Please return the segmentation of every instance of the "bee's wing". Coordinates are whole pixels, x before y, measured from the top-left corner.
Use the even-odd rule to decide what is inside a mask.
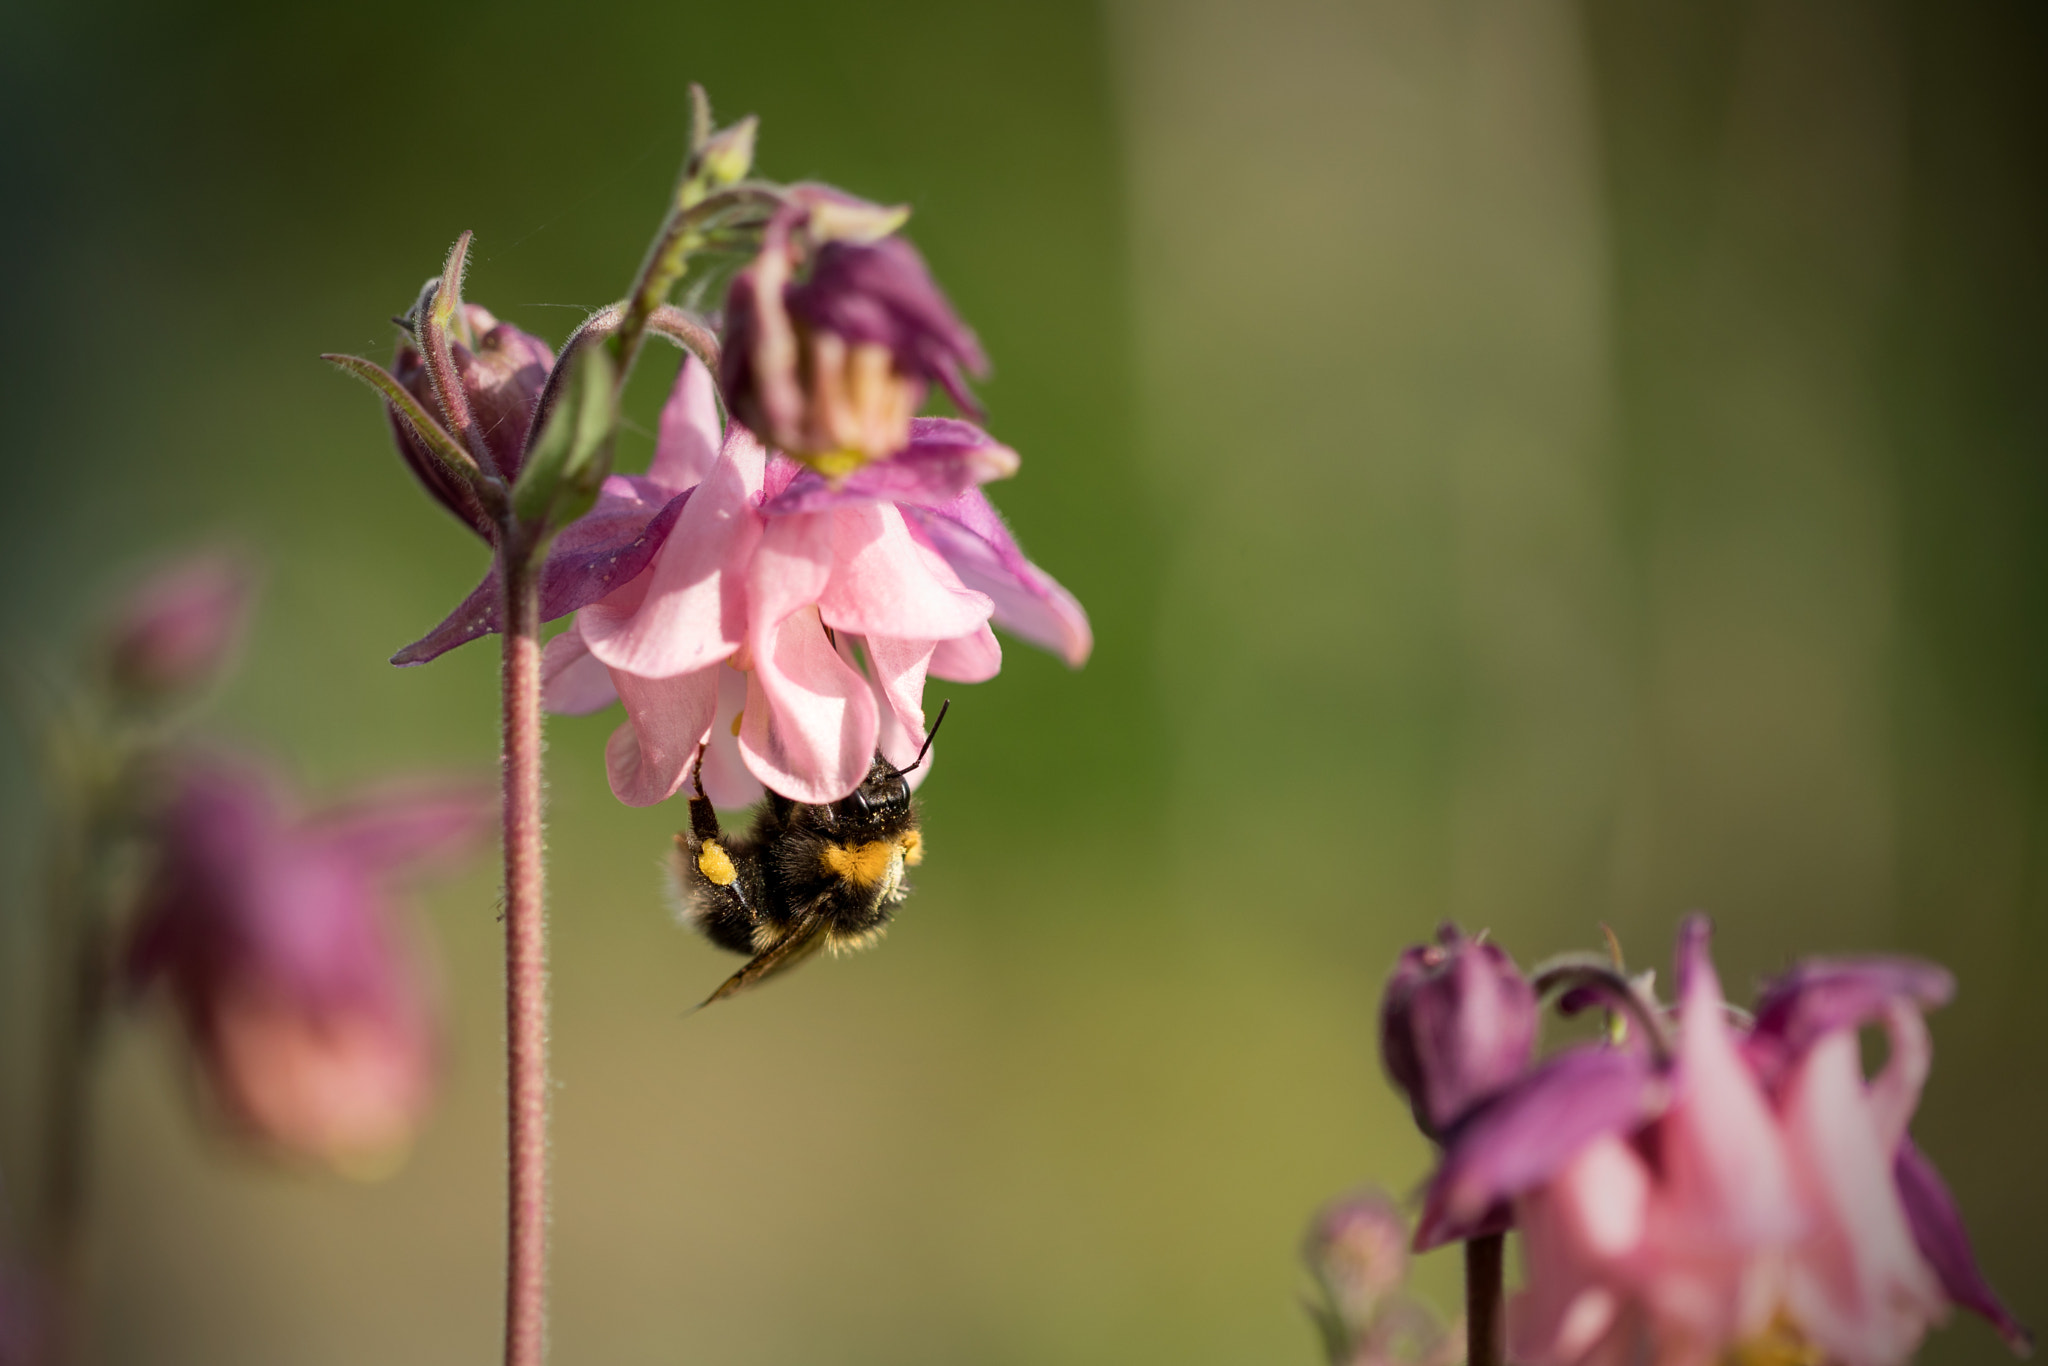
[[[768,979],[797,965],[824,944],[825,921],[821,916],[800,924],[775,945],[757,955],[729,978],[710,996],[695,1009],[700,1009],[751,988]]]

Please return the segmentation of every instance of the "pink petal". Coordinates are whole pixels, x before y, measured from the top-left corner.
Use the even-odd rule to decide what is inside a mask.
[[[926,721],[922,699],[928,665],[933,653],[933,642],[900,640],[888,637],[869,637],[864,641],[880,706],[878,748],[891,764],[901,768],[915,761],[925,739]],[[934,761],[928,754],[923,766],[908,776],[914,789]]]
[[[1796,1233],[1798,1221],[1789,1164],[1769,1105],[1730,1032],[1718,978],[1706,949],[1707,927],[1703,917],[1694,917],[1681,932],[1679,979],[1682,984],[1677,1049],[1680,1091],[1672,1110],[1660,1126],[1664,1144],[1664,1199],[1660,1204],[1673,1238],[1711,1247],[1755,1247]]]
[[[1812,1226],[1796,1247],[1787,1272],[1787,1310],[1832,1362],[1848,1366],[1897,1366],[1907,1360],[1945,1303],[1932,1271],[1919,1254],[1892,1173],[1897,1140],[1864,1085],[1855,1031],[1841,1028],[1812,1046],[1787,1083],[1783,1109],[1785,1135],[1804,1203],[1813,1216]]]
[[[830,518],[833,561],[831,579],[819,601],[822,618],[835,629],[862,635],[933,641],[966,635],[987,621],[992,607],[987,597],[960,587],[956,577],[933,572],[938,561],[911,538],[901,511],[891,505],[840,508],[820,516]]]
[[[629,718],[612,735],[605,751],[612,791],[621,802],[635,806],[651,806],[675,794],[686,782],[699,746],[713,720],[718,694],[716,665],[673,677],[649,679],[614,669],[612,679]]]
[[[605,665],[590,654],[577,627],[573,623],[570,628],[548,641],[543,652],[541,669],[543,702],[549,712],[566,715],[585,715],[601,710],[619,699]]]
[[[728,665],[718,669],[718,699],[716,715],[705,747],[702,776],[705,795],[717,807],[731,809],[747,807],[761,800],[765,794],[763,786],[746,767],[739,749],[737,728],[748,694],[748,678],[744,673]]]
[[[1517,1202],[1516,1223],[1520,1236],[1526,1288],[1510,1301],[1508,1327],[1511,1359],[1529,1366],[1561,1366],[1582,1361],[1616,1327],[1626,1308],[1626,1267],[1643,1242],[1651,1184],[1648,1169],[1626,1142],[1610,1135],[1591,1142],[1548,1183]]]
[[[674,491],[690,488],[707,478],[721,452],[723,428],[714,383],[708,369],[692,354],[685,359],[661,414],[658,438],[647,476]]]
[[[578,623],[590,651],[610,667],[651,679],[697,671],[730,655],[744,636],[744,569],[760,534],[760,520],[752,504],[761,487],[765,453],[743,428],[735,428],[710,476],[694,491],[649,573],[644,601],[628,612],[610,598],[587,608]]]
[[[987,624],[983,624],[974,633],[937,642],[929,666],[929,675],[945,680],[967,684],[983,682],[994,677],[1000,670],[1002,659],[1000,643]]]
[[[920,537],[947,560],[967,587],[987,595],[994,605],[994,624],[1028,642],[1059,655],[1072,667],[1079,667],[1092,651],[1092,635],[1086,613],[1069,592],[1025,557],[998,514],[980,489],[970,489],[941,509],[913,507],[907,511]]]
[[[497,795],[485,784],[438,780],[408,780],[383,785],[355,793],[346,805],[332,808],[307,822],[307,830],[334,844],[351,860],[381,870],[429,860],[442,860],[465,853],[487,830],[497,810]]]
[[[772,626],[759,628],[752,649],[754,665],[739,740],[741,754],[749,769],[768,787],[796,801],[821,804],[844,798],[858,786],[871,764],[879,729],[876,699],[865,678],[845,663],[826,636],[815,607],[804,607]]]

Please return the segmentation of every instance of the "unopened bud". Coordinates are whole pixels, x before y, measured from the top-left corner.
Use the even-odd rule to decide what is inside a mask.
[[[1403,1288],[1408,1277],[1410,1228],[1391,1198],[1378,1188],[1368,1188],[1332,1202],[1319,1213],[1305,1240],[1303,1254],[1309,1268],[1346,1324],[1359,1328],[1370,1322],[1383,1302]]]
[[[758,119],[750,115],[738,123],[714,133],[698,153],[698,172],[704,188],[708,191],[726,187],[744,180],[751,171],[755,149]]]
[[[1491,943],[1466,937],[1451,923],[1440,928],[1436,944],[1412,947],[1403,953],[1386,987],[1380,1016],[1383,1065],[1396,1085],[1407,1095],[1419,1127],[1432,1139],[1441,1139],[1462,1115],[1524,1072],[1532,1057],[1538,1020],[1536,994],[1507,953]]]
[[[469,407],[496,475],[509,484],[518,476],[536,404],[555,360],[548,345],[497,318],[480,305],[464,304],[458,317],[475,340],[474,349],[458,339],[463,327],[453,328],[450,349]],[[408,425],[393,412],[393,434],[402,457],[431,495],[487,537],[491,527],[466,487],[455,482],[421,444]],[[407,341],[399,346],[391,372],[431,414],[438,409],[420,350]]]
[[[252,577],[245,564],[224,553],[210,552],[190,558],[150,578],[131,594],[117,617],[108,639],[108,666],[113,688],[124,701],[147,704],[172,700],[205,687],[223,674],[240,641],[252,590]]]

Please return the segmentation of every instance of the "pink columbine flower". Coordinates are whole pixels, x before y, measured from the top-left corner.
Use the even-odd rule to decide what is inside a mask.
[[[392,878],[415,862],[469,843],[482,829],[489,807],[476,791],[394,790],[309,816],[291,811],[268,774],[220,760],[192,760],[177,773],[155,831],[159,854],[129,943],[125,975],[132,990],[160,984],[169,991],[211,1090],[234,1126],[266,1147],[355,1172],[383,1166],[406,1145],[428,1106],[436,1073],[436,1029],[421,966],[389,899]]]
[[[960,682],[982,682],[998,671],[1002,654],[988,624],[993,621],[1079,665],[1091,647],[1086,618],[1072,597],[1023,557],[978,486],[1015,470],[1018,458],[967,422],[917,418],[908,448],[835,484],[788,458],[769,454],[740,423],[721,430],[708,371],[688,361],[664,414],[647,501],[674,489],[685,504],[647,571],[581,612],[574,627],[551,642],[543,665],[550,707],[580,713],[623,699],[629,717],[607,748],[613,789],[624,802],[649,805],[675,793],[688,778],[703,744],[706,793],[722,805],[745,805],[767,787],[801,802],[837,801],[858,786],[878,748],[894,764],[910,764],[925,732],[921,695],[927,673]]]
[[[911,421],[933,382],[941,385],[963,413],[979,415],[962,372],[985,373],[987,362],[973,334],[957,317],[911,243],[893,234],[904,213],[871,205],[824,186],[797,185],[767,224],[760,252],[734,279],[727,298],[720,382],[736,417],[772,446],[835,478],[904,449],[912,438]]]
[[[1680,934],[1675,1040],[1644,1016],[1622,1045],[1572,1048],[1539,1065],[1457,1125],[1427,1192],[1418,1249],[1465,1237],[1511,1200],[1528,1279],[1509,1307],[1509,1357],[1528,1366],[1634,1362],[1711,1363],[1729,1352],[1813,1356],[1848,1366],[1898,1366],[1952,1302],[1983,1312],[2017,1349],[2026,1335],[1981,1279],[1947,1190],[1905,1135],[1932,1053],[1920,1012],[1947,999],[1953,984],[1938,966],[1902,960],[1810,964],[1768,989],[1750,1029],[1732,1019],[1707,952],[1707,925],[1697,917]],[[1873,1020],[1885,1024],[1892,1048],[1883,1072],[1867,1080],[1861,1068],[1856,1031]]]

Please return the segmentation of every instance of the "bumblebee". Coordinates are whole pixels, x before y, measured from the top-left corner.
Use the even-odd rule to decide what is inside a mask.
[[[906,776],[923,763],[947,709],[943,706],[914,763],[900,771],[876,753],[866,777],[850,796],[825,806],[797,802],[770,790],[745,836],[728,838],[694,774],[689,829],[674,836],[685,919],[719,947],[749,956],[749,961],[701,1004],[700,1009],[790,969],[821,948],[837,953],[866,947],[882,937],[894,908],[909,894],[904,871],[923,861],[923,843]]]

